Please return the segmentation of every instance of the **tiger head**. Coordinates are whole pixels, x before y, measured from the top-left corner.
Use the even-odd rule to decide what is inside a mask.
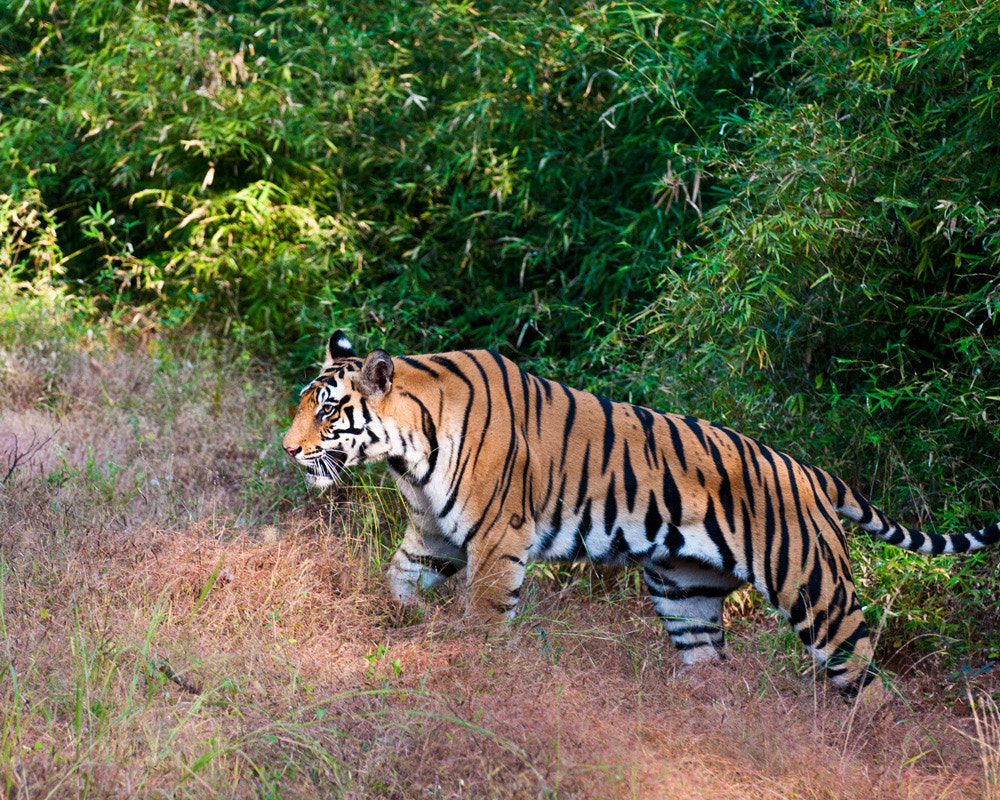
[[[328,341],[324,363],[320,375],[303,389],[293,421],[283,440],[283,448],[290,457],[307,468],[306,483],[317,488],[325,488],[333,484],[343,468],[384,458],[389,453],[389,438],[377,410],[391,390],[394,368],[390,357],[384,350],[375,350],[365,359],[358,357],[344,334],[338,330]]]

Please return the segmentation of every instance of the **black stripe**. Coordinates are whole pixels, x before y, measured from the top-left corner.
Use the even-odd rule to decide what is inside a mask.
[[[552,494],[553,486],[554,464],[552,460],[548,460],[548,467],[545,494],[538,506],[539,509],[544,510],[548,508],[549,500]]]
[[[604,524],[607,535],[610,536],[617,520],[617,501],[615,495],[615,481],[616,475],[612,473],[605,499],[604,514]]]
[[[416,485],[423,486],[428,482],[436,467],[439,452],[438,447],[436,427],[431,413],[417,396],[410,392],[404,392],[403,396],[411,400],[421,409],[421,429],[428,441],[429,447],[429,453],[427,457],[428,469],[424,476],[416,481]]]
[[[671,439],[674,448],[674,452],[683,471],[687,470],[684,448],[678,427],[677,427],[669,416],[664,415],[663,418],[670,429]],[[665,468],[669,462],[665,457]]]
[[[776,526],[775,511],[771,497],[771,493],[765,484],[764,499],[765,503],[764,534],[765,549],[764,558],[764,579],[769,601],[773,606],[778,607],[779,603],[772,567],[772,558],[775,541],[775,530]]]
[[[647,540],[653,543],[663,523],[663,520],[658,508],[654,492],[650,489],[649,496],[649,503],[644,522]]]
[[[788,610],[790,623],[794,626],[798,624],[806,617],[810,610],[817,608],[821,600],[823,571],[823,565],[820,559],[816,558],[807,581],[799,587],[797,599]]]
[[[713,646],[711,642],[700,641],[691,643],[672,642],[674,648],[681,651],[685,650],[694,649],[701,647],[711,647]]]
[[[667,599],[674,600],[684,600],[699,597],[712,598],[727,597],[734,590],[728,587],[706,586],[692,586],[671,588],[666,595]]]
[[[711,494],[708,498],[708,504],[704,521],[706,532],[718,551],[720,556],[722,569],[727,572],[732,572],[736,564],[733,553],[719,524],[715,511],[714,501]]]
[[[466,386],[468,390],[468,398],[465,404],[461,433],[458,442],[458,451],[455,463],[460,463],[460,468],[452,473],[449,496],[444,506],[437,516],[441,518],[446,517],[455,504],[469,458],[468,456],[463,460],[461,456],[467,440],[467,433],[470,416],[475,400],[475,392],[473,384],[466,376],[463,370],[456,365],[452,360],[443,356],[433,356],[432,360],[446,369],[461,380]]]
[[[576,412],[576,402],[570,389],[565,386],[558,384],[563,390],[566,396],[568,408],[567,408],[563,436],[562,449],[559,468],[561,472],[565,467],[566,456],[568,444],[570,440],[570,434],[575,420]]]
[[[610,552],[614,555],[618,555],[630,553],[631,549],[624,537],[623,529],[619,526],[616,530],[610,546]]]
[[[522,405],[523,411],[522,430],[526,438],[528,437],[529,419],[531,414],[532,408],[530,401],[529,375],[522,369],[518,367],[519,376],[521,381],[522,391]]]
[[[605,425],[603,441],[603,447],[602,464],[601,471],[603,475],[606,472],[615,440],[615,430],[613,420],[613,403],[605,398],[599,397],[597,398],[605,417]]]
[[[518,451],[516,432],[516,415],[513,403],[511,388],[505,360],[498,354],[492,351],[486,351],[494,359],[501,372],[507,407],[510,411],[510,430],[508,446],[500,478],[501,494],[500,493],[498,517],[504,507],[513,482],[512,478],[513,468]]]
[[[750,509],[752,514],[756,515],[755,495],[749,472],[747,454],[745,450],[741,435],[730,429],[723,426],[713,426],[715,430],[719,431],[723,434],[728,437],[735,447],[740,460],[745,496],[750,500]],[[758,471],[758,483],[759,481],[759,469]]]
[[[638,485],[635,473],[631,463],[630,454],[627,439],[624,443],[623,458],[623,485],[626,496],[626,505],[629,512],[633,512]]]
[[[854,501],[858,505],[862,512],[862,517],[856,522],[863,527],[867,525],[873,518],[873,509],[866,499],[861,496],[856,490],[851,489]]]
[[[463,565],[447,558],[428,555],[415,555],[410,553],[402,548],[400,548],[400,552],[411,562],[417,564],[445,577],[453,575],[460,570]]]
[[[835,508],[839,511],[843,511],[845,508],[847,485],[836,476],[831,474],[831,478],[837,493],[835,504]]]
[[[656,468],[658,465],[657,446],[653,429],[654,416],[648,409],[634,405],[632,409],[639,421],[644,433],[645,438],[644,445],[644,455],[647,465],[651,468]]]
[[[813,467],[811,470],[812,475],[819,484],[824,495],[827,495],[827,483],[826,476],[823,470]]]
[[[755,583],[754,544],[754,531],[746,501],[741,499],[744,548],[745,568],[747,572],[747,578],[751,583]]]
[[[845,663],[853,654],[859,641],[867,636],[866,626],[859,624],[851,634],[837,646],[835,653],[829,660],[828,674],[835,675],[834,670]],[[842,668],[836,671],[836,675],[846,670]]]
[[[664,455],[663,460],[663,499],[668,517],[668,520],[675,525],[680,525],[682,521],[682,501],[680,491],[673,477],[670,466],[670,461]]]
[[[421,362],[411,357],[402,356],[398,357],[402,362],[414,368],[427,373],[435,377],[439,376],[437,371]]]
[[[814,468],[810,470],[806,470],[806,475],[812,487],[817,500],[817,507],[825,519],[828,526],[831,530],[838,531],[842,529],[839,520],[829,513],[827,504],[823,502],[824,497],[828,501],[830,500],[826,492],[825,483],[821,475],[821,471]],[[821,488],[817,489],[815,483],[821,483]]]
[[[880,538],[892,545],[902,547],[906,536],[902,528],[897,525],[890,535],[882,535]]]
[[[544,378],[535,376],[535,380],[538,381],[545,395],[546,402],[551,405],[552,401],[552,382]]]
[[[363,395],[359,399],[360,404],[363,418],[366,425],[371,422],[372,416],[368,409],[368,404],[366,399]]]
[[[587,498],[589,474],[590,443],[588,440],[585,450],[582,468],[580,475],[580,480],[577,491],[577,496],[574,508],[574,513],[578,511]]]
[[[465,548],[471,540],[478,532],[483,525],[499,489],[499,484],[494,484],[494,488],[488,501],[484,506],[480,516],[470,527],[463,540],[462,547]]]
[[[710,438],[706,436],[707,447],[721,480],[717,493],[724,512],[725,518],[730,531],[735,531],[735,506],[730,477],[723,461],[721,453],[716,445]]]
[[[759,486],[762,484],[762,476],[760,464],[757,458],[756,451],[761,450],[764,446],[752,437],[741,434],[739,434],[740,438],[746,442],[746,450],[755,473],[756,485]]]
[[[795,462],[789,457],[779,452],[777,454],[784,462],[788,473],[790,489],[794,503],[798,524],[798,528],[803,545],[800,560],[800,571],[805,568],[810,550],[810,544],[814,538],[807,535],[807,528],[804,519],[798,485],[795,474],[794,467],[799,462]]]
[[[407,466],[405,460],[402,456],[393,455],[387,458],[387,464],[391,470],[405,478],[407,475]]]
[[[535,501],[535,475],[530,469],[530,459],[524,458],[521,483],[522,491],[522,511],[527,503],[528,517],[533,520],[537,518],[537,507]]]
[[[681,628],[672,629],[669,627],[672,620],[668,620],[668,632],[671,637],[677,636],[677,637],[689,635],[702,635],[707,634],[716,637],[724,633],[723,628],[718,625],[690,624]]]
[[[827,565],[831,574],[830,576],[832,585],[838,585],[841,581],[841,572],[838,565],[838,560],[834,555],[831,547],[824,536],[818,536],[815,545],[818,553],[818,557]],[[846,542],[842,542],[842,547],[846,548]],[[849,572],[847,576],[849,579]]]
[[[455,475],[452,485],[452,489],[445,504],[437,515],[440,520],[447,516],[455,505],[465,472],[468,465],[469,457],[468,455]]]
[[[541,417],[542,399],[540,380],[531,375],[535,389],[535,403],[536,425],[536,435],[541,438],[542,430],[542,415]]]
[[[848,618],[850,611],[847,607],[847,593],[843,583],[837,584],[825,613],[826,625],[823,634],[812,644],[818,648],[826,648],[831,641],[835,641],[838,637],[843,624]]]
[[[789,531],[785,511],[782,487],[778,472],[777,466],[771,454],[777,452],[769,448],[761,447],[761,457],[770,464],[774,480],[773,493],[777,501],[776,515],[775,509],[771,509],[780,531],[780,537],[777,542],[778,549],[776,562],[769,556],[767,560],[767,569],[773,580],[773,584],[768,585],[770,590],[773,586],[774,596],[774,604],[778,606],[777,597],[782,591],[789,572]],[[768,532],[768,545],[769,551],[774,540],[774,533],[773,529]]]
[[[567,475],[563,473],[562,480],[559,489],[558,495],[556,499],[550,527],[543,535],[541,539],[538,552],[540,556],[547,554],[551,546],[557,538],[562,526],[563,500]]]
[[[475,455],[473,461],[473,470],[476,466],[483,447],[488,438],[487,433],[492,420],[492,393],[490,387],[490,382],[483,367],[473,353],[466,351],[462,353],[468,357],[479,372],[486,398],[486,414]]]
[[[587,554],[586,538],[590,533],[592,529],[592,521],[591,510],[592,500],[588,499],[584,506],[583,513],[576,534],[575,540],[572,545],[572,549],[565,555],[564,560],[575,561]]]
[[[681,418],[684,423],[694,434],[703,448],[706,448],[706,443],[701,421],[694,417],[690,416],[685,416]]]
[[[685,539],[679,528],[672,523],[668,522],[667,527],[667,536],[665,537],[664,544],[672,555],[677,555],[685,543]]]

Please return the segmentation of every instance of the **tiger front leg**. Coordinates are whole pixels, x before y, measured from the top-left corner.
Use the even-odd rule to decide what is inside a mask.
[[[685,664],[692,665],[698,662],[718,659],[724,655],[725,637],[723,622],[723,599],[743,583],[731,574],[691,559],[677,558],[660,561],[649,560],[644,566],[643,575],[655,609]]]
[[[525,573],[528,547],[533,529],[533,523],[523,522],[518,526],[512,525],[505,534],[497,539],[473,540],[468,549],[469,568],[468,577],[470,588],[469,607],[472,614],[488,620],[500,620],[512,618],[516,610]]]
[[[425,590],[460,571],[466,564],[466,557],[462,550],[425,524],[419,525],[411,523],[407,528],[400,546],[393,555],[387,575],[389,591],[394,600],[403,605],[415,604],[421,590]]]

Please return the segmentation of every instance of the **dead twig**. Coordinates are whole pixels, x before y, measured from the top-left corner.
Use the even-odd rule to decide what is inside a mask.
[[[58,432],[59,428],[43,440],[39,442],[37,433],[33,429],[31,441],[23,452],[20,449],[20,443],[17,435],[13,434],[13,447],[5,456],[5,461],[8,465],[7,472],[0,481],[0,485],[6,484],[18,467],[29,460],[51,442]]]

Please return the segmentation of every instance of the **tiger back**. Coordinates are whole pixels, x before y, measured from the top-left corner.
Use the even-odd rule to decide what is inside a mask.
[[[640,564],[655,609],[686,664],[717,657],[724,647],[722,600],[737,587],[749,582],[782,612],[837,687],[852,691],[873,679],[872,644],[854,586],[840,514],[894,545],[924,552],[959,552],[995,544],[1000,538],[1000,522],[978,531],[945,536],[919,532],[895,523],[839,479],[724,426],[601,398],[527,373],[499,354],[482,350],[394,358],[379,349],[360,359],[340,331],[330,338],[321,375],[303,389],[298,409],[282,445],[307,471],[307,481],[319,488],[333,484],[342,468],[384,459],[412,515],[387,573],[391,595],[402,604],[417,602],[419,591],[466,569],[472,612],[490,617],[512,616],[517,606],[527,563],[532,560],[612,562]]]

